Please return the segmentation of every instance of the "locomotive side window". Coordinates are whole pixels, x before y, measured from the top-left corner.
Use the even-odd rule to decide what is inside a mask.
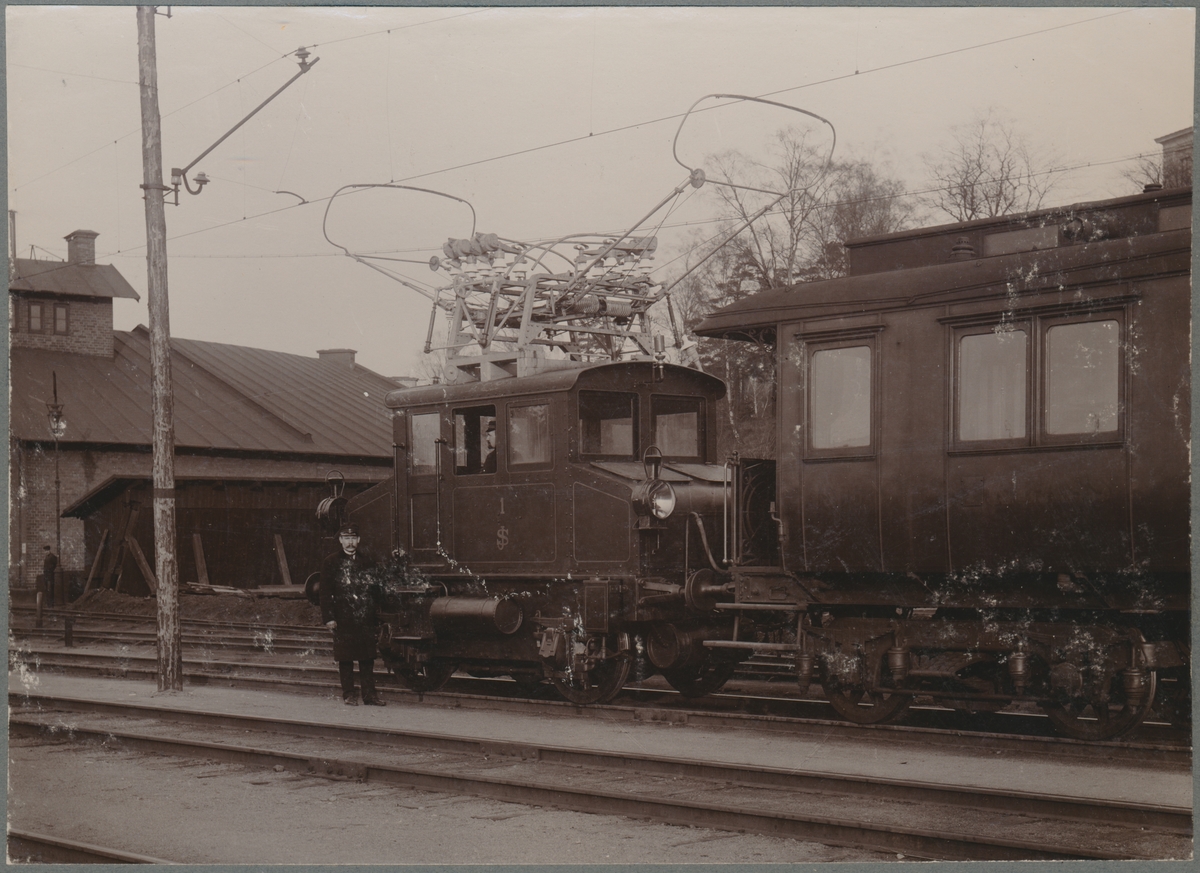
[[[962,441],[1025,439],[1027,431],[1028,330],[1011,328],[959,336],[958,346],[958,439]]]
[[[700,423],[703,418],[703,398],[653,395],[651,399],[651,426],[654,442],[666,457],[683,458],[699,458],[702,454]]]
[[[809,414],[812,449],[841,449],[871,446],[872,371],[871,346],[861,345],[814,351],[810,359],[809,390]]]
[[[548,464],[551,460],[550,408],[548,404],[509,406],[507,435],[508,449],[508,462],[511,467]]]
[[[1050,435],[1107,433],[1116,431],[1118,426],[1120,331],[1118,321],[1112,320],[1084,323],[1063,324],[1049,327],[1046,332],[1046,391],[1045,430]]]
[[[637,394],[600,391],[579,391],[579,415],[580,453],[615,458],[635,458],[637,442]]]
[[[454,440],[455,474],[470,475],[496,472],[496,411],[493,405],[454,410]]]
[[[439,416],[436,412],[410,416],[410,455],[413,475],[431,474],[436,472],[436,456],[437,448],[436,441],[440,436]]]

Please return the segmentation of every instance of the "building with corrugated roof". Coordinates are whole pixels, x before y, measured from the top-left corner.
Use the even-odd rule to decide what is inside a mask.
[[[312,357],[212,342],[171,338],[176,451],[178,558],[181,580],[245,587],[302,581],[330,545],[316,525],[315,507],[331,491],[325,477],[335,469],[347,478],[347,496],[389,476],[392,458],[390,417],[383,398],[396,383],[357,364],[353,349],[325,350]],[[60,488],[61,568],[78,582],[92,572],[131,592],[148,591],[136,550],[154,567],[150,488],[152,436],[149,330],[113,331],[113,300],[139,297],[114,267],[94,264],[95,232],[78,231],[68,237],[68,262],[16,259],[10,284],[11,391],[10,396],[10,585],[32,586],[40,570],[44,545],[56,543],[55,446],[48,413],[55,391],[65,426],[57,445]]]

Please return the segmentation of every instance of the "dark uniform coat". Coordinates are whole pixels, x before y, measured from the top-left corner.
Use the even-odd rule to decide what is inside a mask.
[[[375,660],[378,631],[378,612],[382,597],[382,586],[375,561],[360,548],[352,557],[341,551],[327,557],[323,563],[319,591],[323,622],[337,621],[333,632],[333,651],[335,662]]]

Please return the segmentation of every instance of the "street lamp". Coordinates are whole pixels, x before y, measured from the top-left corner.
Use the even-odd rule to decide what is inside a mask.
[[[50,431],[54,440],[55,502],[56,537],[55,554],[58,560],[54,580],[47,580],[47,584],[53,584],[53,597],[56,605],[64,605],[66,600],[62,582],[63,578],[61,540],[61,488],[59,458],[59,441],[66,431],[66,422],[63,416],[63,405],[58,401],[56,372],[52,371],[53,401],[46,403]]]

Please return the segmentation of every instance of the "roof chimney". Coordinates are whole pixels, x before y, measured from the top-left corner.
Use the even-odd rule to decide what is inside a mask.
[[[350,349],[327,349],[317,351],[318,356],[321,361],[326,361],[349,369],[353,369],[355,365],[356,350]]]
[[[80,265],[95,265],[95,240],[99,233],[88,230],[77,230],[65,237],[68,243],[68,263]]]

